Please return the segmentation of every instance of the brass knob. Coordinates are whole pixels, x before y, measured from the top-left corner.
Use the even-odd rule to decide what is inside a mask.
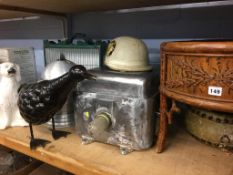
[[[89,124],[88,128],[88,132],[92,135],[94,134],[95,135],[98,133],[100,133],[108,129],[111,125],[111,121],[110,114],[109,114],[105,112],[104,112],[102,113],[101,113],[97,115],[96,116],[94,120]]]

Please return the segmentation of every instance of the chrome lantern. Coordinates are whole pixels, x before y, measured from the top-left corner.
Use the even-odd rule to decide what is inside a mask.
[[[68,72],[71,67],[75,65],[75,63],[65,59],[64,55],[60,54],[60,59],[51,63],[46,66],[44,71],[42,74],[42,79],[45,80],[50,80],[58,77]],[[74,117],[73,98],[73,92],[71,92],[66,102],[62,108],[59,112],[55,114],[54,118],[56,127],[64,128],[66,127],[70,127],[74,126]],[[52,126],[52,121],[50,120],[50,121],[46,123],[51,126]]]

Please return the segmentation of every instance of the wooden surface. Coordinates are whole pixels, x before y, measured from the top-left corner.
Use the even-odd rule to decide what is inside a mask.
[[[88,11],[109,10],[117,9],[130,8],[142,7],[151,6],[165,5],[176,4],[186,3],[205,2],[209,2],[212,0],[142,0],[126,0],[122,1],[116,0],[96,0],[92,1],[82,0],[48,0],[39,0],[35,1],[29,0],[0,0],[0,4],[5,5],[21,7],[29,8],[34,9],[41,9],[49,11],[64,13],[70,13]]]
[[[210,41],[206,40],[200,41],[202,40],[191,41],[165,42],[161,44],[161,51],[169,53],[173,53],[178,55],[188,53],[186,54],[191,55],[198,54],[195,56],[199,56],[201,54],[224,54],[232,54],[233,46],[233,41],[229,39],[230,40],[208,40]]]
[[[21,12],[28,12],[30,13],[34,11],[35,14],[57,15],[59,16],[65,13],[76,13],[83,12],[98,11],[111,10],[124,9],[133,8],[146,7],[163,5],[167,5],[187,3],[210,2],[212,0],[126,0],[122,1],[116,0],[96,0],[92,1],[82,0],[40,0],[35,1],[29,0],[0,0],[0,10],[14,10],[14,13]],[[22,17],[22,13],[18,13],[18,17]],[[4,19],[2,17],[0,14],[0,19]],[[9,11],[9,15],[11,12]]]
[[[173,98],[179,101],[180,98],[183,98],[184,103],[188,103],[195,106],[219,111],[228,112],[233,112],[233,87],[232,83],[233,75],[233,43],[232,41],[207,42],[204,41],[200,42],[188,42],[168,42],[162,44],[161,49],[164,55],[161,59],[165,59],[163,63],[165,66],[165,70],[164,74],[160,74],[164,77],[164,80],[161,84],[161,92],[169,97]],[[213,95],[209,94],[209,88],[210,86],[222,88],[222,92],[217,95]]]
[[[29,132],[28,128],[11,128],[1,131],[0,132],[0,144],[4,145],[55,166],[80,175],[98,175],[102,174],[111,175],[173,175],[233,175],[233,168],[232,164],[233,160],[233,155],[200,143],[185,132],[181,130],[174,132],[172,136],[167,139],[168,149],[161,154],[157,154],[154,148],[144,151],[134,152],[124,156],[119,153],[119,148],[114,146],[98,143],[93,143],[89,145],[82,145],[78,136],[74,134],[56,141],[52,141],[52,138],[47,128],[43,126],[35,127],[35,135],[38,137],[51,140],[51,144],[47,145],[44,149],[40,148],[35,151],[31,151],[28,146],[29,138]]]
[[[0,9],[0,19],[4,19],[15,18],[22,17],[35,16],[35,14],[21,12],[11,11],[5,10],[1,10],[1,7]]]

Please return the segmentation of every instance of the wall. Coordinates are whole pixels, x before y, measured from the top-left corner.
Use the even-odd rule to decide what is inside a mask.
[[[73,16],[72,20],[73,22],[72,33],[86,33],[89,37],[101,39],[104,38],[111,39],[123,35],[128,35],[137,37],[143,39],[149,48],[150,58],[151,63],[157,65],[159,64],[159,51],[161,42],[175,40],[203,39],[216,38],[233,38],[233,6],[220,6],[216,7],[203,7],[183,9],[183,8],[164,10],[159,10],[145,11],[126,13],[118,13],[117,11],[109,12],[101,12],[77,14]]]
[[[233,14],[233,6],[220,6],[218,7],[208,7],[202,8],[182,9],[182,8],[166,10],[158,10],[124,13],[118,13],[117,11],[109,12],[98,12],[92,13],[74,14],[72,17],[72,32],[74,33],[78,32],[85,33],[89,36],[96,39],[111,39],[123,35],[128,35],[135,36],[144,40],[149,49],[151,63],[158,66],[159,62],[159,51],[160,43],[164,41],[205,38],[233,38],[233,22],[232,18]],[[37,66],[37,70],[39,74],[43,69],[43,39],[48,39],[63,38],[63,34],[62,21],[58,18],[42,16],[40,19],[32,20],[8,22],[0,23],[0,47],[34,47]]]
[[[63,38],[63,33],[64,33],[62,25],[62,22],[60,18],[44,16],[41,16],[39,19],[29,20],[12,21],[8,22],[0,22],[0,39],[46,39]]]
[[[12,40],[6,39],[0,39],[0,47],[3,48],[12,48],[10,47],[19,48],[26,48],[33,47],[34,49],[35,55],[35,59],[37,71],[37,77],[40,78],[41,74],[41,73],[44,69],[44,59],[43,44],[43,40],[35,39],[26,40],[20,39],[22,40],[10,39]]]
[[[40,19],[30,20],[11,21],[7,22],[0,22],[0,47],[11,47],[22,48],[33,47],[35,52],[35,57],[37,72],[37,77],[39,78],[41,77],[41,73],[44,69],[44,62],[43,43],[43,39],[59,39],[64,37],[64,33],[63,24],[61,18],[45,16],[40,16]]]
[[[0,47],[11,47],[22,48],[33,47],[35,52],[35,57],[37,72],[37,77],[40,78],[40,75],[44,68],[44,64],[43,43],[43,39],[59,39],[64,37],[64,33],[63,26],[61,18],[45,16],[41,16],[39,19],[31,20],[10,21],[8,22],[0,22]]]
[[[73,16],[73,33],[79,32],[88,34],[90,37],[97,38],[113,38],[117,36],[124,35],[132,35],[140,38],[147,39],[161,39],[168,38],[166,39],[177,38],[233,38],[233,22],[232,18],[233,14],[233,6],[223,6],[221,7],[209,7],[203,8],[183,9],[161,10],[139,12],[129,13],[119,13],[115,12],[103,13],[93,13],[77,14]]]

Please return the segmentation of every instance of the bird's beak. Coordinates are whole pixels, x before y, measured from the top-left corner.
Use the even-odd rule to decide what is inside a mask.
[[[96,80],[97,78],[97,76],[87,72],[85,74],[85,78],[91,80]]]

